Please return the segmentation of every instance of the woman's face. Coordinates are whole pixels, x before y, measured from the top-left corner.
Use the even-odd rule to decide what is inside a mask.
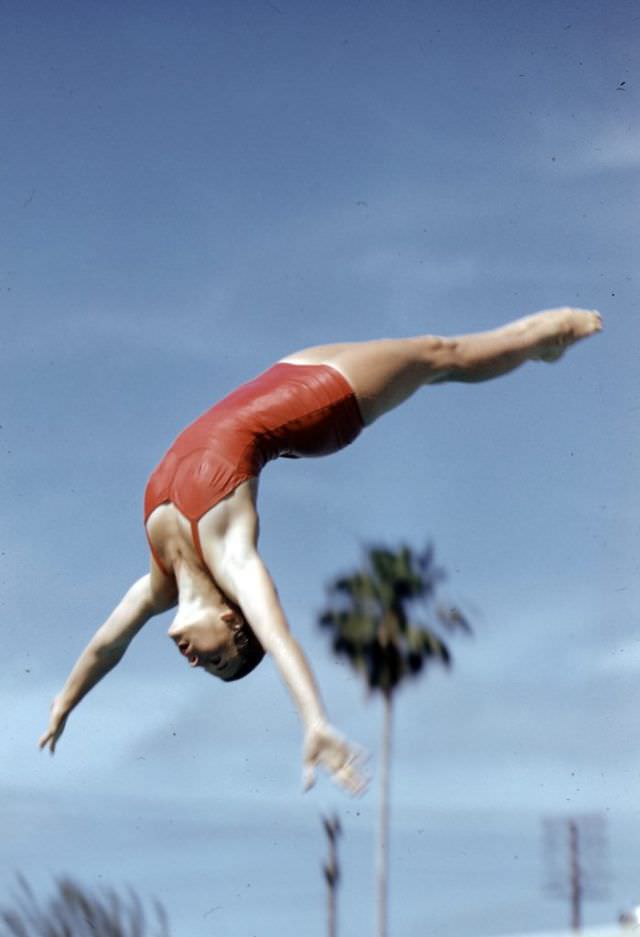
[[[216,611],[208,610],[189,620],[186,616],[177,616],[169,631],[170,636],[182,654],[192,667],[199,667],[211,674],[228,680],[242,662],[234,640],[234,632],[242,622],[241,614],[227,607]]]

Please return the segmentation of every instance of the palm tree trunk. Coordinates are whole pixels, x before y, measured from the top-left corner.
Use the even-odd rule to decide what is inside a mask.
[[[377,937],[387,937],[388,917],[388,866],[389,844],[389,816],[390,812],[389,795],[390,767],[392,720],[392,693],[388,691],[383,693],[384,707],[381,758],[379,817],[376,872],[377,884]]]

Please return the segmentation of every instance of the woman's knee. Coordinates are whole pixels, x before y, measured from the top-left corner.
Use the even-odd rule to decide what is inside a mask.
[[[419,360],[425,371],[425,383],[446,379],[448,375],[464,368],[465,362],[457,339],[438,336],[427,335],[416,339]]]

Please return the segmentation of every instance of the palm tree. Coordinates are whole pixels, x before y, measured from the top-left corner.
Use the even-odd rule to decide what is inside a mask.
[[[319,617],[319,625],[331,632],[334,653],[345,658],[363,676],[369,693],[381,693],[383,701],[379,821],[377,852],[377,936],[387,936],[389,809],[389,791],[393,701],[394,693],[402,682],[420,675],[428,664],[437,662],[450,669],[452,662],[451,654],[442,634],[456,630],[471,631],[470,626],[457,608],[434,604],[436,589],[445,576],[444,571],[435,565],[433,548],[429,545],[420,553],[405,545],[394,551],[382,546],[374,546],[367,549],[363,567],[350,574],[339,576],[327,588],[329,606]],[[433,607],[430,624],[413,619],[412,613],[418,603]]]

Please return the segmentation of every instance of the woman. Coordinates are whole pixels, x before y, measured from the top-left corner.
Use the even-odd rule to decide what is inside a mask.
[[[121,659],[129,643],[150,617],[178,606],[168,633],[189,663],[227,681],[247,676],[266,652],[272,655],[298,709],[304,728],[304,787],[312,785],[315,766],[322,765],[344,788],[356,793],[364,786],[354,750],[329,724],[307,659],[291,633],[275,587],[258,551],[258,516],[256,507],[259,472],[271,458],[325,455],[351,443],[360,431],[425,385],[447,381],[475,382],[497,377],[532,359],[555,361],[568,345],[601,329],[598,312],[564,308],[537,313],[492,331],[452,338],[426,336],[314,347],[290,355],[210,409],[181,434],[151,476],[145,494],[145,525],[151,551],[150,572],[136,582],[90,641],[52,705],[50,723],[39,744],[53,753],[70,712],[90,689]]]

